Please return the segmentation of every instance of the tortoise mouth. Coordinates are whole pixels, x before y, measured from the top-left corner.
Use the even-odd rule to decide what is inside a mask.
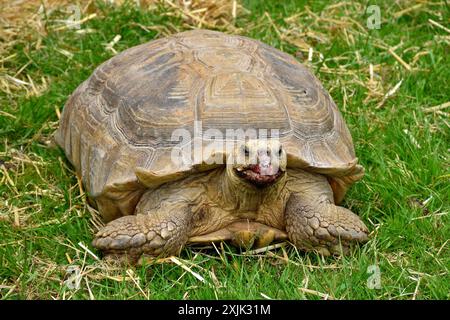
[[[259,188],[264,188],[268,186],[272,185],[282,176],[284,172],[281,168],[261,170],[260,165],[247,165],[249,166],[233,168],[237,176],[249,182],[253,185]]]

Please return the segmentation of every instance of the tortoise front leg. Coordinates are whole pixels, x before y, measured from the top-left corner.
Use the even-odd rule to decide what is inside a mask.
[[[164,203],[160,209],[161,210],[121,217],[109,223],[97,233],[92,245],[101,250],[107,258],[119,260],[124,260],[135,264],[143,254],[155,257],[158,256],[162,257],[173,255],[178,255],[182,248],[188,240],[188,236],[191,229],[192,214],[188,204],[176,203]]]
[[[355,244],[366,242],[368,231],[366,226],[358,216],[349,210],[345,208],[337,206],[327,201],[321,202],[315,201],[299,194],[292,194],[289,199],[286,206],[285,213],[286,229],[290,239],[296,247],[309,251],[314,250],[324,255],[347,253],[350,247]]]

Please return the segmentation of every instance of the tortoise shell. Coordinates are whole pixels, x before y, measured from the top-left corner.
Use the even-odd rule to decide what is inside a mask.
[[[200,169],[197,163],[181,165],[171,161],[172,150],[179,147],[179,141],[173,141],[172,136],[175,129],[186,129],[196,138],[195,121],[201,121],[203,130],[216,129],[223,133],[227,129],[277,129],[279,137],[288,156],[288,167],[305,169],[327,175],[339,202],[350,184],[362,176],[363,168],[358,165],[350,133],[334,102],[318,80],[308,69],[289,55],[253,39],[206,30],[194,30],[149,42],[126,50],[99,66],[88,80],[80,85],[66,103],[55,138],[76,169],[91,197],[119,197],[121,192],[152,187],[180,178]],[[187,144],[195,143],[193,138]]]

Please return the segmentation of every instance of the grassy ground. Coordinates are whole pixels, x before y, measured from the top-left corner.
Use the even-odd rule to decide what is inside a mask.
[[[0,297],[7,299],[217,299],[273,298],[280,299],[450,299],[449,204],[449,128],[450,34],[449,5],[441,1],[372,1],[380,7],[381,29],[368,29],[366,22],[370,15],[366,12],[367,2],[289,1],[245,1],[237,5],[233,15],[233,1],[204,2],[185,8],[177,2],[143,3],[139,9],[131,2],[123,6],[81,1],[81,28],[70,28],[63,22],[77,11],[72,7],[47,3],[38,13],[39,1],[27,1],[24,9],[2,8],[0,35]],[[232,248],[203,249],[191,248],[184,250],[177,264],[167,260],[137,268],[117,268],[96,260],[82,245],[92,249],[89,245],[98,224],[97,213],[88,207],[77,180],[62,151],[54,146],[51,137],[57,126],[58,115],[70,93],[102,62],[128,47],[175,32],[197,27],[209,28],[254,37],[293,55],[309,66],[324,84],[340,108],[353,136],[357,154],[367,171],[366,177],[351,189],[344,204],[359,214],[371,229],[371,241],[347,257],[324,258],[312,253],[304,254],[287,245],[267,253],[244,255]],[[79,289],[71,289],[63,283],[71,274],[66,271],[70,265],[77,265],[83,274]],[[370,285],[376,277],[371,270],[379,268],[381,283],[378,289]]]

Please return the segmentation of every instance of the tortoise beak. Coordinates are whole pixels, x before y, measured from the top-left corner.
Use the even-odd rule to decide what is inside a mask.
[[[282,168],[270,166],[266,167],[262,167],[259,163],[255,165],[251,165],[240,167],[235,168],[236,175],[246,181],[259,188],[264,188],[274,184],[284,173],[284,171],[280,169]]]

